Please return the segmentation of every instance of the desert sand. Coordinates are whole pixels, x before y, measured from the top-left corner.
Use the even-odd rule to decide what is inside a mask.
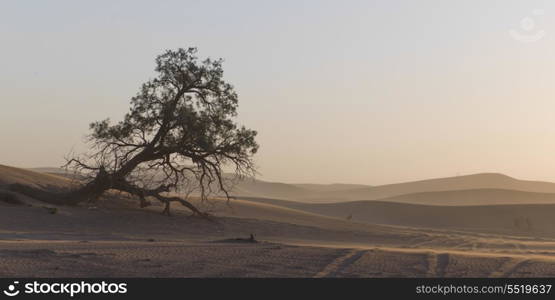
[[[8,184],[19,183],[48,188],[68,186],[72,182],[49,169],[39,172],[0,165],[0,277],[430,277],[555,277],[555,222],[552,217],[555,213],[554,183],[522,181],[498,174],[485,174],[383,186],[284,184],[255,181],[239,185],[236,200],[214,199],[197,204],[214,216],[209,220],[191,216],[187,210],[176,205],[172,207],[173,215],[169,217],[160,214],[162,208],[156,205],[140,210],[137,202],[122,197],[74,207],[50,205],[6,190]],[[247,240],[252,233],[258,242],[252,243]],[[336,197],[342,201],[331,202]]]

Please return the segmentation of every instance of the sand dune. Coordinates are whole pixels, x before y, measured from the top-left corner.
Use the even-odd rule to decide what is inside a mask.
[[[315,194],[311,190],[290,184],[269,182],[253,179],[245,179],[235,185],[231,191],[232,195],[251,196],[257,196],[264,195],[272,198],[291,199],[310,197],[311,194]]]
[[[373,200],[349,201],[344,201],[344,203],[372,201],[392,202],[401,203],[429,205],[452,206],[465,206],[519,204],[555,204],[555,193],[540,193],[498,189],[470,189],[468,190],[460,190],[433,192],[414,193]],[[269,198],[243,197],[245,199],[262,203],[266,203],[293,208],[304,209],[312,204],[321,204],[319,203],[309,203],[302,201],[295,201]]]
[[[61,207],[58,214],[52,215],[40,207],[28,207],[0,205],[0,254],[3,259],[2,277],[40,276],[47,277],[175,277],[426,277],[503,277],[522,276],[549,277],[555,275],[555,240],[509,237],[445,230],[429,231],[412,228],[368,225],[288,211],[282,221],[269,221],[273,214],[285,214],[279,208],[269,205],[237,209],[233,217],[224,216],[225,212],[213,222],[187,217],[178,209],[173,217],[164,217],[154,210],[127,209],[123,210],[89,209],[82,207]],[[230,238],[245,237],[252,232],[262,242],[255,244],[228,242]],[[251,206],[247,201],[240,205]]]
[[[76,207],[59,206],[35,201],[28,201],[30,198],[10,191],[17,195],[27,204],[32,206],[13,206],[1,202],[1,229],[32,228],[40,224],[45,229],[52,225],[52,232],[67,230],[61,224],[71,224],[75,227],[96,227],[113,232],[117,232],[107,226],[102,226],[103,222],[111,223],[120,221],[125,218],[117,218],[118,213],[126,216],[146,213],[145,218],[153,215],[157,218],[162,209],[161,204],[155,201],[146,209],[138,209],[138,201],[129,199],[124,197],[120,198],[108,197],[93,204],[84,203],[80,206]],[[360,226],[344,220],[280,206],[243,200],[210,199],[202,202],[194,198],[191,201],[204,211],[208,212],[216,217],[228,217],[275,222],[297,226],[309,226],[334,231],[359,230]],[[5,184],[17,183],[34,185],[43,187],[48,185],[59,186],[66,186],[70,181],[65,178],[11,167],[1,166],[0,179]],[[49,223],[48,220],[52,219],[43,206],[59,208],[55,219],[61,223]],[[178,204],[174,204],[171,210],[179,215],[184,216],[191,214],[188,210]],[[102,211],[105,215],[101,217],[88,218],[90,213],[86,214],[92,207],[94,211]],[[124,228],[122,224],[113,224],[114,228]],[[366,230],[374,231],[373,226],[365,226]],[[0,192],[5,191],[5,186],[0,186]],[[108,216],[112,216],[115,220],[109,220]],[[21,215],[15,218],[15,212]],[[148,220],[144,226],[150,226]],[[248,234],[248,230],[242,233]]]
[[[412,196],[402,197],[391,201],[427,204],[440,204],[426,198],[431,195],[415,195],[418,193],[469,190],[485,190],[466,193],[442,194],[430,198],[435,199],[440,197],[446,202],[441,205],[456,205],[477,204],[486,199],[491,202],[497,201],[501,203],[518,203],[521,198],[533,198],[534,203],[552,203],[551,195],[536,195],[505,192],[500,190],[507,190],[546,194],[555,193],[555,183],[547,182],[519,180],[505,175],[492,173],[470,175],[426,180],[377,186],[343,185],[339,184],[333,185],[292,184],[272,183],[252,179],[241,182],[232,191],[234,195],[246,197],[271,198],[290,200],[312,203],[327,203],[360,200],[375,200],[413,194]]]
[[[335,191],[337,192],[342,191],[346,191],[355,189],[370,188],[371,186],[370,185],[354,184],[347,184],[336,183],[332,184],[292,184],[295,186],[314,192],[318,192],[318,193]]]
[[[509,190],[549,194],[555,192],[555,183],[547,182],[519,180],[505,175],[493,173],[484,173],[471,175],[417,181],[376,186],[347,185],[343,184],[322,185],[304,184],[290,184],[266,182],[259,180],[248,179],[238,183],[231,192],[235,195],[241,197],[269,198],[291,200],[312,203],[328,203],[359,200],[375,200],[417,193],[464,190]],[[504,198],[505,203],[514,203],[519,196],[512,195],[508,197],[501,192],[478,192],[476,199],[497,199]],[[454,195],[454,202],[447,199],[450,195],[442,195],[446,201],[446,205],[464,205],[457,199],[462,199],[463,194]],[[536,201],[551,202],[548,196],[535,195]],[[426,196],[415,196],[417,203],[435,204],[426,200],[422,201]],[[474,195],[468,195],[466,202],[472,202],[468,200]],[[411,202],[402,199],[394,201]]]
[[[484,173],[470,175],[374,186],[355,184],[290,184],[275,182],[269,182],[252,178],[246,178],[236,183],[231,192],[234,196],[291,200],[312,203],[328,203],[359,200],[379,200],[423,204],[458,205],[481,205],[484,200],[491,204],[516,204],[526,199],[525,203],[554,203],[550,194],[555,194],[555,183],[547,182],[519,180],[505,175],[494,173]],[[39,173],[67,177],[65,170],[45,167],[19,171],[30,175],[31,170]],[[430,192],[447,192],[442,194],[426,194]],[[0,169],[0,183],[3,173]],[[528,192],[536,194],[517,193],[519,192]],[[463,190],[475,190],[466,192],[460,192]]]
[[[64,174],[68,173],[68,171],[62,168],[52,167],[38,167],[34,168],[31,168],[27,169],[35,172],[44,173],[60,174]]]
[[[489,232],[503,232],[513,234],[530,234],[548,236],[555,235],[555,205],[555,194],[495,189],[463,190],[415,193],[386,198],[376,201],[359,201],[328,203],[310,203],[260,198],[247,198],[243,200],[236,200],[229,203],[217,199],[197,204],[205,210],[220,216],[240,217],[302,225],[320,226],[324,228],[337,228],[348,229],[347,222],[337,222],[348,219],[358,222],[416,227],[483,230]],[[375,187],[369,190],[377,189],[376,195],[384,192],[396,192],[427,188],[468,187],[480,184],[503,185],[510,183],[515,187],[528,188],[547,189],[552,183],[524,182],[509,177],[495,174],[482,174]],[[0,174],[0,182],[9,183],[21,183],[61,185],[67,184],[67,180],[61,177],[8,167],[2,167]],[[274,194],[290,194],[306,192],[306,188],[296,187],[292,185],[252,181],[249,187],[251,191],[267,192],[272,189]],[[337,186],[334,188],[345,188],[345,186]],[[312,190],[320,187],[311,186]]]
[[[337,203],[311,203],[255,198],[231,200],[213,199],[197,204],[214,215],[211,221],[189,216],[190,212],[178,205],[172,206],[173,217],[161,216],[161,206],[157,204],[140,210],[137,203],[128,199],[113,199],[75,207],[57,206],[55,213],[48,209],[51,205],[23,198],[28,205],[19,205],[0,202],[0,254],[3,265],[0,277],[40,276],[49,277],[145,277],[374,277],[551,277],[555,275],[555,204],[505,204],[512,201],[550,201],[550,194],[485,189],[418,193],[393,197],[389,201],[449,203],[488,201],[497,205],[465,206],[423,205],[381,201],[356,201]],[[0,166],[0,192],[6,184],[17,183],[39,186],[67,185],[69,181],[59,176],[40,174],[32,171]],[[261,192],[277,187],[282,188],[277,194],[298,193],[302,191],[334,193],[333,189],[347,187],[299,186],[294,189],[271,183],[256,191]],[[237,241],[236,237],[247,237],[253,233],[260,242],[251,244]],[[342,192],[354,190],[350,186]]]
[[[492,173],[470,175],[426,180],[402,183],[384,185],[338,192],[332,191],[320,196],[309,199],[297,199],[299,200],[317,202],[335,202],[351,200],[373,200],[380,199],[402,195],[425,192],[458,190],[479,189],[497,189],[512,190],[543,193],[555,193],[555,183],[547,182],[519,180],[505,175]]]
[[[320,228],[333,229],[350,230],[358,226],[344,220],[324,215],[296,209],[281,206],[238,199],[228,202],[223,199],[212,199],[200,204],[199,201],[191,201],[204,211],[207,211],[216,216],[223,217],[237,217],[286,223],[290,224],[315,226]],[[180,208],[176,204],[175,208]]]
[[[66,187],[71,183],[68,179],[62,176],[37,172],[25,169],[10,167],[11,166],[0,165],[0,186],[5,186],[9,184],[17,183],[27,185],[38,187],[46,187],[50,186],[55,187]]]
[[[415,193],[379,199],[381,201],[431,205],[461,206],[470,205],[490,205],[513,204],[555,204],[555,193],[547,193],[527,192],[514,190],[496,189],[471,189],[467,190],[457,190],[451,191],[429,192]]]
[[[261,196],[273,198],[290,199],[318,197],[323,193],[332,192],[346,191],[354,189],[366,188],[371,186],[356,184],[341,184],[337,183],[333,184],[291,184],[276,182],[270,182],[252,178],[245,178],[237,182],[231,174],[226,174],[225,177],[231,179],[236,183],[231,190],[234,195],[259,197]],[[73,178],[76,176],[63,169],[52,167],[29,168],[28,171],[65,177]]]
[[[270,182],[252,178],[246,178],[235,183],[231,189],[231,194],[236,196],[259,197],[263,197],[283,199],[308,199],[325,197],[329,192],[341,193],[364,188],[368,188],[371,187],[367,185],[351,184],[294,184],[275,182]]]
[[[282,200],[250,198],[250,201],[268,203],[274,205],[305,211],[317,214],[373,224],[381,224],[444,229],[446,228],[521,235],[544,236],[555,236],[555,204],[523,204],[450,206],[424,205],[379,201],[360,201],[336,203],[312,204]]]
[[[220,200],[212,200],[197,204],[218,216],[240,217],[302,225],[318,226],[324,228],[334,228],[349,229],[349,222],[339,221],[349,219],[358,222],[416,227],[483,230],[489,232],[503,232],[513,234],[530,234],[548,236],[555,234],[555,204],[555,194],[493,189],[480,189],[476,190],[463,190],[415,193],[387,198],[377,201],[358,201],[321,204],[256,198],[248,198],[244,200],[235,200],[230,203]],[[508,177],[494,174],[482,174],[393,185],[373,187],[378,195],[384,191],[404,191],[425,188],[439,188],[440,183],[446,184],[441,188],[454,187],[468,187],[482,183],[502,185],[512,181],[513,186],[524,188],[548,188],[551,183],[523,182]],[[3,166],[0,173],[0,183],[17,183],[61,186],[69,182],[62,177]],[[251,191],[267,192],[272,189],[274,194],[304,193],[305,189],[291,185],[253,181],[249,187]]]

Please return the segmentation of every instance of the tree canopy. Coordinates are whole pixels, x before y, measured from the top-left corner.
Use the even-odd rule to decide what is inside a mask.
[[[225,183],[224,170],[231,170],[238,176],[254,175],[255,170],[252,158],[259,148],[255,140],[257,132],[240,126],[236,123],[238,96],[233,86],[223,79],[222,59],[214,60],[210,59],[198,60],[196,48],[169,50],[156,58],[156,77],[143,84],[136,96],[131,98],[130,109],[121,121],[114,124],[108,119],[92,123],[89,138],[91,152],[68,158],[66,166],[88,177],[86,185],[71,194],[77,202],[83,199],[94,200],[108,190],[113,189],[127,192],[141,199],[141,204],[146,205],[145,198],[152,197],[166,204],[165,212],[169,213],[169,204],[174,201],[180,202],[196,213],[200,213],[185,197],[169,196],[168,192],[179,192],[184,189],[190,192],[196,189],[203,199],[216,190],[229,198],[228,188]]]

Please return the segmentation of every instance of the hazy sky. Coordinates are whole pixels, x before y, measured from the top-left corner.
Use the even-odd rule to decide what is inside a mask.
[[[0,163],[23,167],[62,165],[63,158],[72,148],[80,150],[90,122],[108,117],[118,121],[127,111],[129,100],[138,90],[141,83],[153,77],[154,58],[165,49],[198,46],[200,56],[223,57],[226,80],[234,84],[240,96],[239,122],[259,131],[260,153],[255,157],[263,179],[290,182],[340,182],[377,184],[481,172],[501,172],[518,178],[555,180],[555,1],[390,1],[281,1],[0,1]]]

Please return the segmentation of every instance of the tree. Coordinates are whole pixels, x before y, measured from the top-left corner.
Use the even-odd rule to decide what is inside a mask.
[[[213,191],[230,198],[223,173],[229,167],[238,176],[254,175],[255,170],[252,158],[259,148],[255,140],[256,131],[240,127],[234,121],[237,114],[238,96],[233,87],[223,79],[222,60],[198,60],[196,48],[168,50],[156,58],[157,77],[143,84],[137,95],[131,99],[131,109],[119,123],[113,124],[108,119],[90,124],[89,140],[92,152],[67,159],[66,166],[87,178],[84,185],[59,199],[67,204],[75,204],[85,200],[94,201],[110,189],[128,193],[140,199],[141,207],[148,205],[147,197],[151,197],[165,204],[164,213],[169,214],[170,202],[178,202],[190,209],[193,213],[203,215],[185,196],[171,196],[184,188],[189,192],[197,189],[201,198],[206,199]]]

